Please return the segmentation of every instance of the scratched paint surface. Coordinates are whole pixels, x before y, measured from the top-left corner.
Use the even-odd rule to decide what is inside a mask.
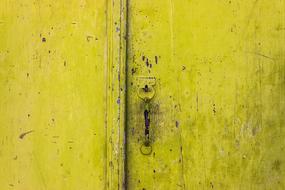
[[[0,141],[0,189],[34,190],[73,190],[104,189],[106,184],[105,177],[105,131],[104,127],[105,103],[105,73],[104,69],[106,36],[106,2],[102,0],[90,1],[61,1],[41,0],[37,1],[27,0],[16,1],[0,0]]]
[[[69,189],[122,189],[124,182],[124,157],[126,156],[127,175],[126,182],[129,189],[285,189],[284,123],[284,79],[285,5],[283,0],[265,1],[215,1],[205,0],[183,1],[173,0],[141,1],[129,0],[129,39],[127,53],[128,78],[127,89],[124,85],[124,18],[124,1],[35,1],[25,0],[20,2],[3,0],[0,5],[0,163],[2,167],[0,174],[1,189]],[[152,151],[150,156],[140,154],[140,148],[144,140],[145,124],[144,115],[145,105],[137,94],[137,76],[156,76],[155,95],[150,104],[150,135]],[[128,88],[127,105],[127,154],[124,156],[124,93]]]
[[[127,183],[128,189],[259,189],[285,189],[285,122],[285,66],[285,1],[281,0],[265,1],[259,0],[222,1],[214,0],[194,0],[190,1],[170,0],[147,0],[141,1],[129,0],[129,9],[128,75],[127,170]],[[150,134],[153,151],[150,156],[141,155],[140,147],[144,140],[144,103],[137,95],[137,88],[136,79],[140,76],[156,76],[155,97],[151,100],[150,123]]]

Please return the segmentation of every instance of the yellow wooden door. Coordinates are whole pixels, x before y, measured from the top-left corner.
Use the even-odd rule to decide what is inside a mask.
[[[285,70],[285,2],[281,0],[266,1],[250,0],[193,0],[189,1],[183,0],[145,0],[141,1],[129,0],[128,13],[128,30],[127,65],[128,69],[127,122],[127,161],[126,172],[128,189],[188,189],[213,189],[238,190],[285,189],[285,139],[284,119],[285,103],[285,88],[284,84]]]
[[[193,190],[208,189],[258,189],[285,190],[285,132],[284,128],[285,94],[284,88],[285,70],[285,0],[242,0],[238,1],[204,0],[120,0],[116,1],[106,0],[60,0],[56,1],[48,0],[0,0],[0,123],[0,189],[33,190],[146,189]]]
[[[0,6],[0,166],[0,190],[12,189],[23,190],[70,190],[113,189],[122,183],[121,174],[117,172],[120,160],[118,158],[123,154],[116,148],[121,144],[116,130],[120,123],[115,119],[120,113],[120,105],[116,103],[119,95],[118,68],[120,64],[120,44],[122,31],[117,31],[121,23],[121,3],[102,0],[56,0],[0,0]]]

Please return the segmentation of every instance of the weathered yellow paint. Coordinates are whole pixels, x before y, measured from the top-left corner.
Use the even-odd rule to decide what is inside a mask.
[[[199,0],[119,0],[85,0],[81,1],[53,0],[0,0],[0,163],[2,167],[0,174],[0,189],[36,190],[141,189],[226,189],[270,189],[274,190],[285,189],[285,132],[284,128],[285,94],[285,0],[241,0],[237,1]],[[150,143],[152,150],[151,155],[143,155],[140,149],[145,140],[145,110],[150,110]],[[138,94],[138,89],[146,84],[154,88],[155,94]],[[155,77],[155,84],[142,77]],[[143,97],[152,98],[148,102]]]
[[[128,102],[127,169],[128,189],[223,189],[227,190],[232,189],[273,189],[285,189],[285,155],[284,151],[285,143],[284,117],[285,105],[285,88],[284,84],[285,70],[285,2],[281,0],[266,1],[246,0],[233,1],[203,0],[156,0],[146,0],[142,1],[130,0],[129,4],[128,79]],[[156,77],[155,96],[151,103],[150,124],[153,153],[149,156],[141,155],[140,147],[144,140],[144,103],[137,95],[137,87],[136,78],[141,76],[151,76]]]
[[[125,7],[123,2],[114,2],[102,0],[90,1],[62,0],[58,1],[46,0],[24,0],[19,1],[1,0],[0,5],[0,115],[0,163],[1,167],[0,176],[0,189],[38,190],[115,189],[123,182],[124,170],[120,169],[124,153],[120,149],[124,126],[124,115],[118,123],[116,118],[125,111],[119,107],[124,104],[123,98],[121,104],[117,104],[117,98],[124,96],[118,87],[123,87],[124,79],[119,83],[117,78],[125,64],[120,48],[124,45],[122,41],[125,21],[123,12]],[[122,131],[117,132],[118,126]],[[121,30],[120,25],[124,26]]]

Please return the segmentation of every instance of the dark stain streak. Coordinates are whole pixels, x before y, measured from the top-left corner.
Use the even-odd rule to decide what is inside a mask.
[[[30,130],[30,131],[25,132],[21,134],[20,134],[19,138],[21,139],[25,139],[24,138],[26,135],[31,133],[35,131],[34,130]]]
[[[145,56],[142,56],[142,60],[144,61],[145,60]]]
[[[196,110],[198,113],[199,109],[199,98],[197,93],[196,95]]]
[[[176,128],[180,127],[179,126],[179,122],[177,120],[175,123]]]
[[[159,57],[155,56],[155,63],[158,64],[158,58]]]
[[[256,54],[255,55],[263,57],[274,61],[275,59],[266,55],[256,52],[252,52],[252,54]]]
[[[211,181],[210,183],[212,190],[214,187],[213,183]]]
[[[215,104],[213,104],[213,113],[216,114],[216,111]]]
[[[137,69],[135,68],[132,68],[131,71],[132,76],[134,74],[135,74]]]
[[[147,57],[146,61],[146,65],[148,68],[149,64],[149,61]]]

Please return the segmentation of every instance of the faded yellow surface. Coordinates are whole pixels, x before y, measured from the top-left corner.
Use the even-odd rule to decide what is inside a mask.
[[[72,1],[30,0],[14,1],[0,0],[0,127],[0,189],[35,190],[141,189],[184,190],[217,189],[232,190],[265,189],[279,190],[285,189],[285,116],[285,0],[257,0],[224,1],[212,0],[155,0],[117,0]],[[144,102],[138,93],[138,88],[148,83],[143,77],[155,77],[154,96],[149,103]],[[150,144],[152,151],[150,155],[143,155],[140,149],[145,140],[145,122],[144,113],[145,109],[150,109]]]
[[[142,1],[130,0],[129,5],[128,87],[128,110],[127,163],[128,189],[226,189],[258,190],[265,189],[285,189],[285,122],[285,82],[285,2],[281,0],[266,1],[246,0],[235,1],[201,0],[184,1],[178,0],[146,0]],[[137,95],[137,87],[136,78],[142,76],[156,76],[155,96],[151,101],[150,125],[153,151],[150,157],[140,154],[140,147],[144,140],[144,127],[143,102]],[[155,56],[159,57],[156,64]]]
[[[103,189],[106,183],[105,178],[105,163],[106,159],[105,140],[105,86],[106,34],[106,2],[102,0],[92,1],[60,1],[42,0],[38,1],[26,0],[16,1],[0,0],[0,7],[0,134],[0,189],[37,190],[72,190]]]

